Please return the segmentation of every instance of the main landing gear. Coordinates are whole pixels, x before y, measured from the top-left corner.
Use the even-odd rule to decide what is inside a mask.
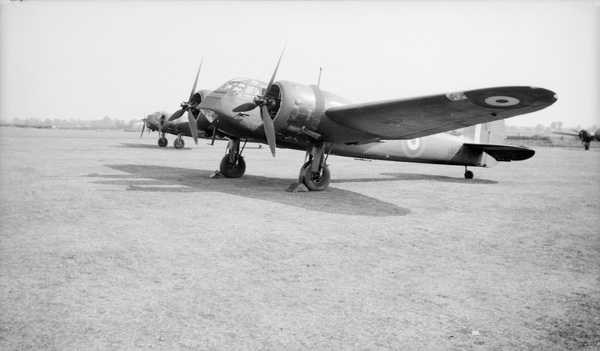
[[[309,158],[307,162],[305,162],[301,168],[299,176],[299,183],[303,184],[311,191],[321,191],[326,189],[330,182],[330,173],[326,163],[327,157],[325,153],[325,145],[320,145],[318,146],[313,146],[308,153]]]
[[[246,141],[240,150],[240,139],[231,139],[228,144],[226,154],[221,161],[220,166],[220,173],[224,176],[228,178],[238,178],[243,176],[245,172],[246,167],[244,159],[241,155],[246,144]]]
[[[182,149],[185,145],[184,141],[181,136],[182,135],[178,135],[176,139],[174,141],[174,145],[175,149]]]
[[[313,191],[321,191],[326,189],[330,182],[330,173],[326,162],[327,158],[326,145],[318,145],[313,147],[307,152],[308,160],[303,165],[300,170],[298,183],[305,185],[308,190]],[[224,156],[221,161],[219,170],[215,175],[216,177],[220,175],[229,178],[238,178],[243,176],[245,172],[246,166],[242,153],[246,144],[246,140],[240,149],[240,139],[230,139]]]
[[[473,179],[474,175],[473,172],[467,169],[467,166],[465,166],[465,171],[464,175],[465,179]]]
[[[158,140],[158,146],[161,147],[166,147],[168,145],[168,141],[163,132]]]

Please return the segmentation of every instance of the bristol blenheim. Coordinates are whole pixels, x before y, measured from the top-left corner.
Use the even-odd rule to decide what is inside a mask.
[[[490,167],[498,161],[516,161],[528,159],[534,155],[534,150],[522,147],[489,143],[493,130],[491,122],[540,110],[554,103],[557,99],[554,92],[543,88],[524,86],[504,86],[413,98],[354,104],[332,93],[320,89],[319,84],[309,85],[288,81],[275,81],[281,59],[281,55],[268,83],[253,79],[232,79],[213,91],[203,90],[196,92],[199,68],[188,100],[166,120],[171,124],[187,112],[188,125],[178,136],[190,134],[197,143],[198,136],[221,136],[229,140],[226,152],[220,164],[220,172],[224,177],[235,178],[243,176],[246,167],[242,153],[246,142],[266,143],[275,157],[277,147],[306,151],[306,158],[300,169],[299,182],[312,191],[325,190],[330,182],[330,173],[327,162],[328,154],[358,158],[465,166],[465,179],[473,178],[473,173],[466,167]],[[447,132],[474,125],[473,139]]]
[[[589,150],[591,142],[595,140],[600,142],[600,129],[597,129],[594,134],[584,129],[579,130],[581,131],[575,132],[571,132],[553,131],[554,134],[571,136],[579,138],[583,145],[585,150]]]
[[[146,128],[150,131],[154,131],[159,133],[158,144],[159,147],[166,147],[168,144],[168,140],[165,134],[171,134],[177,136],[173,142],[174,148],[179,149],[184,148],[185,144],[183,137],[184,136],[192,137],[192,133],[190,130],[190,124],[186,121],[184,122],[176,121],[172,118],[167,118],[171,115],[164,111],[159,111],[148,115],[146,118],[142,119],[142,127],[140,136],[141,138]],[[216,137],[216,130],[206,118],[197,119],[197,124],[198,132],[197,137],[206,138]]]

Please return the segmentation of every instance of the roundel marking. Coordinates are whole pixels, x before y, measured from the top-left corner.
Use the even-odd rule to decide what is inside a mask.
[[[416,138],[414,139],[406,140],[402,141],[401,146],[405,154],[409,157],[418,157],[422,154],[424,150],[423,149],[424,144],[421,139],[422,138]]]
[[[421,143],[420,138],[417,138],[413,139],[407,140],[407,146],[409,150],[414,151],[418,150],[420,146]]]
[[[491,96],[486,98],[485,98],[484,102],[488,105],[493,106],[504,107],[513,106],[519,104],[520,100],[516,98],[508,96]]]

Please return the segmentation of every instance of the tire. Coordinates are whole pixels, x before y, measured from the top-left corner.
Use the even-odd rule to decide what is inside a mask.
[[[158,146],[161,147],[166,147],[168,144],[168,140],[164,137],[160,137],[162,138],[159,138],[158,142]]]
[[[313,173],[311,170],[311,162],[309,161],[304,164],[301,169],[300,175],[300,179],[303,184],[311,191],[321,191],[325,190],[328,186],[330,182],[330,173],[326,164],[322,169],[320,173]]]
[[[183,139],[178,138],[174,140],[174,146],[176,149],[180,149],[184,148],[185,144]]]
[[[245,172],[246,167],[244,159],[242,156],[238,156],[235,164],[230,161],[229,155],[225,155],[222,160],[220,164],[220,171],[225,177],[230,178],[239,178],[243,176]]]
[[[468,170],[466,170],[464,175],[465,179],[473,179],[474,175],[472,171]]]

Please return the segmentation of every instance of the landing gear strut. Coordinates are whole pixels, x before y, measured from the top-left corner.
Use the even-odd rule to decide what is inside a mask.
[[[465,171],[464,175],[465,179],[472,179],[474,176],[473,172],[467,169],[466,165],[465,167]]]
[[[327,157],[325,153],[325,145],[312,146],[312,149],[308,152],[309,160],[302,165],[299,176],[299,182],[305,185],[310,191],[321,191],[326,189],[330,182],[330,173],[326,163]]]
[[[240,151],[240,139],[231,139],[227,147],[227,152],[221,161],[220,166],[220,173],[224,176],[228,178],[238,178],[243,176],[245,172],[246,165],[244,159],[241,155],[242,150]]]
[[[174,147],[177,149],[181,149],[183,148],[185,144],[183,139],[182,139],[181,135],[177,135],[179,136],[174,140]]]
[[[160,138],[158,140],[158,146],[161,147],[166,147],[168,145],[168,141],[164,134],[161,134]]]

